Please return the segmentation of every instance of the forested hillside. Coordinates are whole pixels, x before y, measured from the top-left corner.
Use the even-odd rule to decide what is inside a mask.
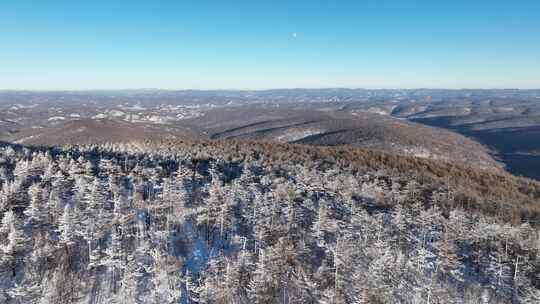
[[[453,303],[538,303],[540,299],[540,252],[539,223],[540,185],[530,180],[432,161],[342,147],[330,148],[255,143],[217,142],[156,142],[56,148],[28,147],[6,144],[0,147],[0,303]]]

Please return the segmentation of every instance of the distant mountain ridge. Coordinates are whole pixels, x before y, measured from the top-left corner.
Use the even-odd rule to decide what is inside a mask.
[[[331,89],[316,89],[238,90],[144,90],[47,92],[17,91],[0,91],[0,139],[31,143],[40,132],[45,132],[44,138],[65,132],[74,140],[69,121],[90,119],[118,121],[118,129],[129,128],[157,136],[196,136],[218,138],[240,138],[329,145],[346,144],[423,157],[430,157],[448,161],[459,161],[484,168],[501,166],[496,162],[504,163],[507,169],[516,174],[539,178],[534,168],[540,165],[540,159],[532,151],[540,149],[537,129],[540,125],[540,90],[450,90],[436,89],[380,90],[335,88]],[[480,142],[485,148],[465,138],[436,129],[429,130],[406,120],[447,129]],[[107,140],[89,132],[88,139]],[[138,137],[128,132],[117,132],[133,138]],[[57,131],[48,132],[49,127]]]

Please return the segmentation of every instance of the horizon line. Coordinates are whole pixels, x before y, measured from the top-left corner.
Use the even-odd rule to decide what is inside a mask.
[[[264,88],[209,88],[205,89],[175,88],[144,88],[111,88],[107,89],[101,88],[88,88],[66,89],[58,89],[54,88],[50,89],[21,89],[23,88],[10,89],[0,88],[0,92],[38,92],[42,93],[49,92],[83,92],[130,91],[157,91],[180,92],[194,91],[195,92],[208,92],[212,91],[219,92],[258,92],[282,90],[354,90],[377,91],[382,91],[386,90],[393,91],[431,90],[450,91],[535,91],[540,90],[540,87],[532,88],[505,87],[501,88],[487,87],[465,87],[461,88],[435,87],[411,87],[407,88],[391,87],[365,88],[367,87],[286,87]]]

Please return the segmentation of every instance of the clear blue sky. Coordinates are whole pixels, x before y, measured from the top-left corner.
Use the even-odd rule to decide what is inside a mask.
[[[200,89],[230,88],[251,89],[305,87],[411,88],[415,87],[456,88],[540,88],[540,0],[501,1],[497,0],[411,1],[326,1],[304,0],[274,1],[267,0],[231,1],[88,1],[68,0],[46,1],[0,0],[0,89],[94,89],[137,88]]]

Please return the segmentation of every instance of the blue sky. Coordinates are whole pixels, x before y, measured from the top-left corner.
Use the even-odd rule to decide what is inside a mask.
[[[448,1],[317,1],[313,0],[265,1],[99,1],[56,0],[50,1],[0,0],[0,89],[104,89],[129,88],[206,89],[254,89],[304,87],[409,88],[540,88],[540,0],[505,1],[462,0]]]

